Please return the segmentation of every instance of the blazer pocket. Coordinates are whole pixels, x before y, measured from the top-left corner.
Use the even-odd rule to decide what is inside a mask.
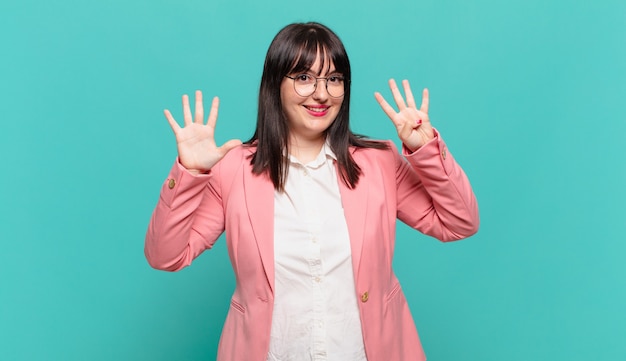
[[[239,303],[233,299],[231,299],[231,307],[237,311],[242,314],[245,314],[245,308]]]

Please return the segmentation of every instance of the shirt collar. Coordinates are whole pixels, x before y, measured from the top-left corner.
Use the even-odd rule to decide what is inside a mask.
[[[326,140],[320,151],[320,152],[316,158],[310,162],[306,164],[302,164],[298,159],[290,155],[288,157],[291,163],[303,165],[312,168],[318,168],[323,164],[330,159],[336,161],[337,159],[336,154],[332,150],[328,138]]]
[[[329,142],[327,138],[326,140],[323,147],[321,152],[326,156],[334,160],[337,160],[337,158],[331,147],[330,143]]]

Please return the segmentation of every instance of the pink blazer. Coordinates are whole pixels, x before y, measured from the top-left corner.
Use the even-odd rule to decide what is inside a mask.
[[[350,238],[354,274],[366,354],[369,361],[426,360],[404,295],[392,268],[397,218],[415,229],[443,241],[451,241],[467,237],[477,232],[479,221],[476,200],[467,177],[448,151],[442,139],[438,136],[414,153],[401,157],[391,141],[389,150],[351,149],[353,158],[361,168],[362,175],[355,189],[350,189],[339,179],[340,191]],[[236,278],[236,286],[218,348],[218,361],[265,361],[269,348],[274,292],[273,226],[274,188],[268,177],[252,175],[248,157],[256,148],[241,146],[229,152],[207,175],[192,176],[179,163],[175,164],[163,186],[146,235],[145,254],[151,266],[158,269],[172,271],[180,270],[206,249],[210,249],[219,236],[225,231],[228,251]]]

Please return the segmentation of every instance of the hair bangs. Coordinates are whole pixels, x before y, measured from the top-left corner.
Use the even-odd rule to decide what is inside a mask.
[[[315,29],[309,29],[304,35],[296,57],[291,68],[290,67],[289,73],[309,72],[316,60],[320,57],[320,68],[315,70],[318,76],[325,72],[330,72],[332,67],[335,67],[334,71],[347,75],[349,72],[349,66],[346,58],[345,51],[341,45],[333,44],[332,39],[325,34]]]

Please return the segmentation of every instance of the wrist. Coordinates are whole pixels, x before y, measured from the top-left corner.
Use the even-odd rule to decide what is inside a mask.
[[[211,171],[209,170],[207,170],[191,169],[185,168],[189,173],[195,176],[200,175],[207,174]]]
[[[193,168],[188,167],[184,164],[183,163],[180,158],[177,158],[177,160],[181,167],[189,173],[195,176],[197,175],[204,174],[208,173],[210,170],[206,170]]]

